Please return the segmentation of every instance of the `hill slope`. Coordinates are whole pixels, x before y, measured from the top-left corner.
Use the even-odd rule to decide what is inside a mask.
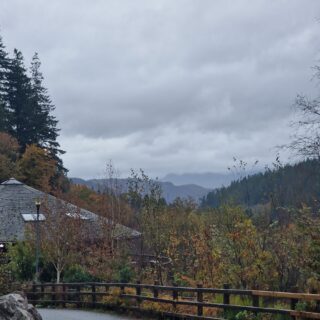
[[[159,181],[162,189],[163,196],[169,204],[172,202],[178,197],[185,199],[191,198],[198,202],[211,190],[194,184],[183,185],[181,186],[177,186],[170,182]],[[92,179],[86,180],[78,178],[70,178],[71,182],[75,184],[85,185],[90,188],[97,191],[103,191],[110,186],[110,179]],[[119,186],[120,192],[127,192],[128,186],[128,179],[118,179],[117,181]]]
[[[287,165],[246,177],[241,180],[232,182],[230,186],[217,189],[209,192],[202,202],[203,206],[212,207],[217,207],[226,203],[241,204],[248,206],[253,206],[259,204],[270,203],[279,206],[300,206],[304,203],[313,207],[319,207],[320,193],[320,160],[307,160],[293,165]]]

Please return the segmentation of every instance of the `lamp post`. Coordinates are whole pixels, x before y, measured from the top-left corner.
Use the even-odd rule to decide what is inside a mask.
[[[35,281],[38,282],[39,280],[39,263],[40,245],[40,231],[39,220],[39,214],[41,202],[39,199],[36,199],[35,202],[37,212],[36,225],[36,264],[35,269],[36,267]]]

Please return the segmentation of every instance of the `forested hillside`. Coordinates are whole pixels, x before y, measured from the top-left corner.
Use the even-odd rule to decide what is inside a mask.
[[[43,76],[40,69],[41,63],[38,54],[34,53],[29,69],[25,65],[24,59],[21,51],[15,49],[12,55],[7,54],[3,41],[0,35],[0,182],[14,176],[32,186],[51,192],[64,190],[68,183],[65,176],[67,171],[64,167],[60,155],[64,153],[61,149],[57,139],[59,132],[57,119],[52,114],[55,108],[46,89],[43,84]]]
[[[304,161],[293,165],[286,165],[276,164],[272,169],[268,169],[261,173],[247,176],[232,182],[230,186],[217,189],[209,193],[203,200],[202,205],[206,207],[218,207],[225,204],[243,205],[250,207],[260,204],[270,203],[274,207],[300,207],[304,204],[317,209],[319,205],[320,187],[320,161],[316,159]]]

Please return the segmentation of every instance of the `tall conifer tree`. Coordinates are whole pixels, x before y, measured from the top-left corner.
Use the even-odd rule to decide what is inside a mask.
[[[5,105],[4,105],[3,101],[0,100],[0,132],[5,132],[7,128],[6,129],[7,125],[6,120],[7,120],[6,113]]]
[[[4,46],[1,36],[0,37],[0,132],[3,131],[7,131],[8,129],[8,122],[7,103],[8,81],[8,76],[10,65],[10,60]]]
[[[47,90],[43,85],[43,76],[40,70],[41,63],[37,53],[33,57],[30,70],[30,75],[26,70],[22,53],[16,49],[14,50],[13,57],[9,59],[0,36],[0,130],[8,133],[16,138],[21,148],[20,152],[23,153],[26,149],[28,145],[35,145],[46,150],[47,154],[57,164],[55,176],[51,179],[50,183],[54,186],[58,186],[61,181],[65,180],[65,175],[67,171],[64,167],[62,161],[59,156],[65,152],[61,150],[57,139],[59,131],[57,127],[58,122],[52,113],[55,108],[48,94]]]
[[[55,108],[48,94],[47,89],[43,85],[43,76],[40,70],[41,64],[39,57],[37,53],[35,53],[32,59],[31,68],[31,85],[32,93],[31,100],[34,116],[34,126],[36,126],[36,135],[34,143],[41,147],[45,148],[51,153],[53,158],[58,161],[59,164],[62,165],[62,163],[58,156],[64,153],[60,148],[60,146],[56,139],[57,139],[59,130],[57,126],[58,121],[56,119],[52,114]]]
[[[9,121],[10,126],[8,132],[17,139],[23,151],[24,151],[27,145],[34,143],[36,127],[34,125],[34,113],[32,109],[31,98],[32,91],[31,90],[31,82],[24,66],[24,61],[22,53],[15,48],[8,78],[9,83],[7,99],[8,99]]]
[[[15,50],[11,65],[9,76],[8,98],[10,115],[9,116],[10,127],[9,131],[19,142],[23,152],[27,145],[34,144],[49,151],[53,159],[57,161],[61,169],[64,169],[60,160],[59,155],[65,153],[60,148],[60,144],[56,141],[59,130],[57,127],[58,122],[52,114],[54,107],[48,94],[47,90],[43,85],[43,76],[40,70],[41,63],[37,53],[33,57],[31,67],[31,77],[28,77],[21,51]]]

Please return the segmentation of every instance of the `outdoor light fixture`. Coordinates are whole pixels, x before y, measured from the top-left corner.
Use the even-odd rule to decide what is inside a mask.
[[[36,225],[36,268],[35,281],[38,282],[39,278],[39,264],[40,246],[40,236],[39,215],[41,202],[40,199],[36,199],[35,202],[37,214]]]
[[[41,203],[40,199],[36,199],[35,202],[35,203],[37,210],[37,214],[40,208]]]

